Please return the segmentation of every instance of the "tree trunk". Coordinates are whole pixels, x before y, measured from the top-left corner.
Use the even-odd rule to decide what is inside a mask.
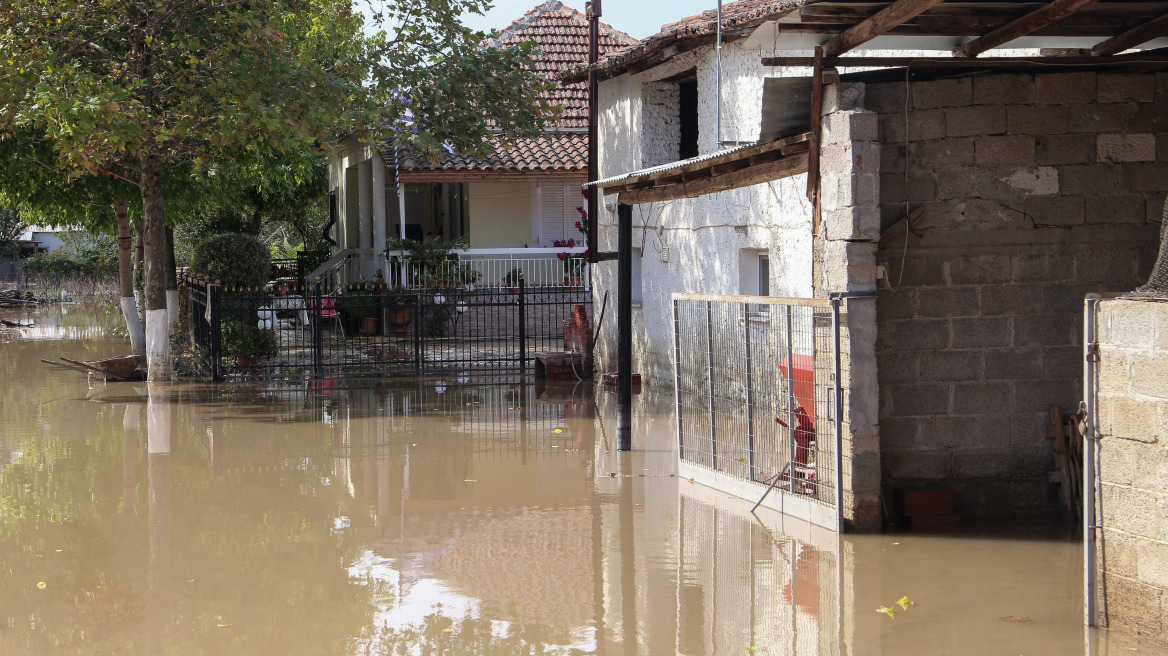
[[[137,232],[135,240],[133,286],[139,317],[139,323],[145,325],[145,298],[144,294],[145,288],[144,247],[142,229],[140,228]]]
[[[166,229],[164,221],[161,179],[161,160],[156,156],[146,156],[141,159],[141,178],[140,185],[144,214],[142,233],[144,240],[146,335],[148,381],[167,382],[171,380],[171,369],[166,302]]]
[[[1138,288],[1137,292],[1150,295],[1163,296],[1168,296],[1168,200],[1166,200],[1162,214],[1160,250],[1152,273],[1146,284]]]
[[[120,295],[120,303],[131,344],[132,352],[136,355],[145,355],[145,337],[134,294],[132,251],[132,235],[128,217],[126,201],[116,201],[115,208],[118,231],[118,252]]]
[[[173,229],[167,225],[166,229],[166,306],[168,311],[169,331],[172,337],[177,332],[180,315],[180,299],[178,291]]]

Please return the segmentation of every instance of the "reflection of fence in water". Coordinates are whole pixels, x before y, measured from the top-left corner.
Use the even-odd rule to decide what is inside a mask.
[[[743,481],[767,483],[778,475],[777,490],[830,507],[835,507],[836,465],[835,443],[832,310],[827,299],[792,299],[675,294],[675,353],[679,451],[682,460]]]

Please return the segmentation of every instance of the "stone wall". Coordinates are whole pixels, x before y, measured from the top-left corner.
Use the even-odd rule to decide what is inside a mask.
[[[1101,618],[1109,624],[1168,645],[1168,433],[1168,299],[1153,300],[1132,298],[1101,301],[1098,314],[1099,371],[1098,380],[1100,451],[1100,567],[1103,574],[1099,588],[1103,598]]]
[[[1130,290],[1145,279],[1156,253],[1159,215],[1168,186],[1168,77],[1162,74],[1044,73],[984,75],[942,80],[867,84],[865,107],[880,114],[880,213],[884,231],[876,261],[885,271],[877,304],[881,455],[886,490],[914,487],[939,487],[954,490],[958,512],[967,517],[1047,514],[1055,507],[1046,474],[1052,467],[1051,445],[1043,435],[1050,405],[1074,411],[1082,397],[1081,318],[1085,293]],[[891,227],[911,212],[914,218],[908,232]]]

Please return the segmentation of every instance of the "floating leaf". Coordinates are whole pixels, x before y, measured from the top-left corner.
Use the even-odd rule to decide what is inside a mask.
[[[46,583],[43,581],[41,581],[37,583],[37,588],[42,590],[46,588]]]
[[[464,482],[467,483],[471,483],[478,482],[477,479],[471,479],[467,478],[469,479],[464,479],[463,483]]]
[[[451,633],[455,630],[452,628],[448,628],[450,627],[443,629],[443,631],[441,632],[447,633]]]
[[[738,464],[739,463],[744,463],[746,462],[746,458],[744,457],[737,459]]]
[[[759,651],[760,648],[757,646],[751,646],[747,648],[748,651],[753,652]]]
[[[553,432],[556,434],[560,434],[563,433],[563,430],[559,428],[555,428]]]
[[[1030,621],[1030,617],[1009,615],[1009,616],[1002,617],[998,618],[1004,621],[1015,622],[1026,622]]]
[[[888,615],[890,618],[895,619],[895,611],[893,608],[884,606],[877,609],[876,612]]]
[[[903,610],[907,610],[909,606],[915,605],[915,602],[911,601],[907,596],[903,596],[901,599],[896,602]]]

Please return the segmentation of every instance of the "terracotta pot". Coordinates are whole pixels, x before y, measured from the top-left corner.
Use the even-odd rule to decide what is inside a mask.
[[[397,306],[389,308],[389,322],[392,327],[394,335],[404,335],[407,327],[411,319],[411,308],[407,306]]]
[[[564,286],[574,289],[580,289],[582,286],[582,276],[574,275],[576,276],[570,275],[564,277]]]
[[[364,336],[371,336],[376,334],[378,325],[378,318],[374,317],[363,317],[360,321],[360,334]]]

